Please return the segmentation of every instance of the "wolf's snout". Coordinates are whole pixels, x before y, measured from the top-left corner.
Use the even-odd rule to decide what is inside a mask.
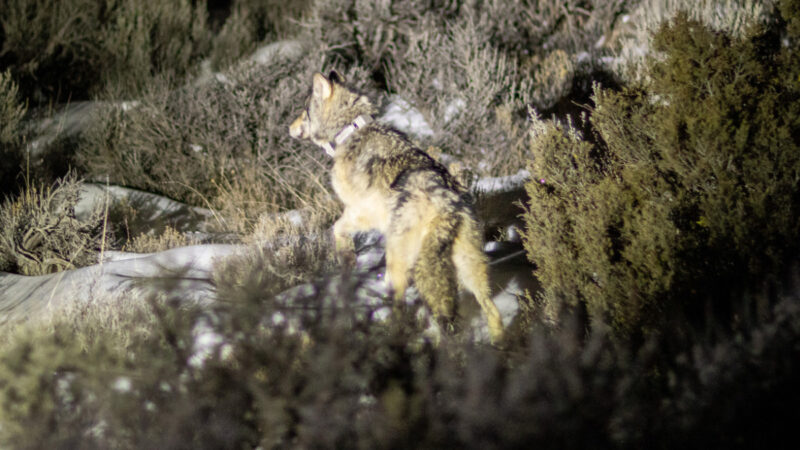
[[[304,128],[303,123],[303,119],[302,115],[297,118],[290,124],[289,131],[290,136],[294,138],[303,138],[303,130]]]

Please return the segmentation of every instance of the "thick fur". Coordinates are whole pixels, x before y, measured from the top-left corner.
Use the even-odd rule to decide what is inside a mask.
[[[337,250],[343,260],[352,262],[354,255],[351,232],[376,229],[384,234],[386,242],[387,280],[396,300],[402,299],[412,278],[422,297],[438,319],[447,321],[453,317],[459,282],[476,297],[487,319],[493,342],[499,340],[503,331],[500,315],[490,296],[486,255],[482,251],[482,236],[470,204],[462,188],[443,166],[421,150],[413,146],[404,135],[388,127],[372,122],[352,133],[344,142],[335,147],[332,183],[335,191],[344,204],[343,216],[334,224],[334,234]],[[328,78],[318,73],[313,76],[312,91],[304,111],[290,126],[290,133],[293,137],[310,140],[324,148],[335,140],[336,135],[360,116],[373,116],[377,109],[367,97],[345,86],[341,77],[333,71]]]

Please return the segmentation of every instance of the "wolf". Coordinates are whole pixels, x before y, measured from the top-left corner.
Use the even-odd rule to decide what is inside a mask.
[[[355,258],[354,245],[350,233],[375,229],[384,235],[386,246],[386,282],[396,303],[402,300],[411,280],[439,322],[447,324],[453,318],[459,283],[475,296],[487,320],[492,341],[498,343],[503,333],[503,326],[498,309],[491,299],[486,255],[482,252],[482,234],[465,190],[442,164],[414,145],[400,132],[373,120],[378,109],[369,97],[347,86],[342,75],[333,70],[327,77],[320,73],[313,74],[311,91],[303,111],[290,126],[290,135],[295,138],[310,140],[333,158],[332,187],[344,206],[343,215],[334,223],[333,234],[337,253],[341,261],[352,265]]]

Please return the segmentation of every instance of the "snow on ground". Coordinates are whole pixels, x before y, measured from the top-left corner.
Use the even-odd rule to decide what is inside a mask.
[[[434,132],[430,125],[421,112],[413,106],[406,99],[392,94],[388,99],[388,103],[383,109],[383,113],[377,120],[404,133],[420,138],[432,137]],[[466,103],[463,99],[457,98],[449,102],[444,109],[443,115],[444,123],[448,123],[460,114],[466,106]]]
[[[138,106],[139,102],[131,101],[107,102],[103,101],[78,101],[62,106],[53,114],[31,124],[31,131],[33,135],[28,145],[30,156],[35,159],[41,157],[44,150],[51,144],[57,140],[70,138],[78,135],[88,129],[97,116],[110,106],[114,106],[126,111]]]
[[[0,323],[10,320],[29,317],[47,309],[52,310],[72,304],[83,304],[96,299],[121,301],[139,297],[136,292],[144,293],[150,290],[158,290],[162,283],[174,283],[187,301],[200,302],[213,300],[211,278],[214,261],[232,254],[238,247],[233,245],[208,244],[173,249],[155,254],[131,256],[125,259],[106,262],[92,266],[39,276],[25,276],[0,272]]]
[[[498,194],[525,188],[524,185],[530,177],[530,172],[524,169],[513,175],[501,177],[488,177],[478,180],[472,187],[473,192],[488,195]]]
[[[270,43],[258,48],[249,56],[245,58],[235,66],[238,68],[252,64],[266,66],[281,60],[290,61],[301,58],[304,54],[304,50],[300,41],[290,39]],[[210,58],[201,62],[201,69],[200,74],[192,83],[196,85],[201,85],[213,81],[224,84],[230,85],[232,82],[229,77],[222,72],[213,72]]]
[[[258,48],[247,60],[262,65],[267,65],[273,63],[277,57],[279,59],[291,60],[298,59],[302,57],[304,53],[302,44],[296,40],[283,40],[268,44]]]
[[[434,132],[421,113],[404,99],[397,96],[390,96],[388,105],[384,108],[384,112],[378,120],[403,132],[418,137],[429,137],[433,136]]]

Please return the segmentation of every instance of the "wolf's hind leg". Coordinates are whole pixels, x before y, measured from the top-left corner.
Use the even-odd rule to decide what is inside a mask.
[[[398,307],[399,303],[404,301],[404,295],[406,290],[409,285],[409,278],[411,274],[411,270],[419,252],[419,244],[413,240],[412,233],[407,232],[399,233],[390,231],[386,238],[386,282]]]
[[[463,221],[453,244],[453,259],[460,283],[474,295],[482,310],[487,320],[492,341],[498,344],[503,334],[503,326],[500,314],[491,297],[488,273],[488,261],[480,246],[482,239],[473,218],[468,218]]]

